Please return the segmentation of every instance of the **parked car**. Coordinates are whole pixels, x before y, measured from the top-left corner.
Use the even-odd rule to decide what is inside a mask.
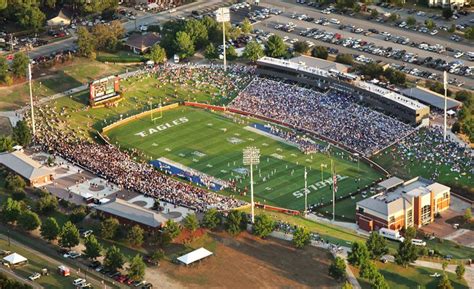
[[[39,279],[41,276],[41,274],[37,272],[34,273],[27,278],[30,279],[32,281]]]

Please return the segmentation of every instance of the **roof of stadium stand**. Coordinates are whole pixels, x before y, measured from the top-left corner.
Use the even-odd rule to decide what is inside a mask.
[[[419,102],[392,91],[370,83],[363,81],[354,81],[353,84],[358,87],[377,94],[384,97],[401,104],[411,109],[416,110],[422,109],[427,107],[427,106]],[[264,56],[257,61],[258,63],[271,64],[286,67],[292,69],[309,73],[325,77],[331,77],[331,74],[326,70],[314,67],[309,67],[305,65],[290,61]]]
[[[304,55],[299,55],[301,56],[294,57],[289,60],[293,62],[305,65],[310,67],[314,67],[325,70],[329,71],[330,69],[334,69],[342,73],[346,73],[349,67],[343,64],[331,61],[325,60],[320,58],[312,57]]]
[[[402,94],[411,98],[417,99],[418,100],[431,106],[435,107],[439,109],[444,109],[444,95],[434,92],[424,88],[418,87],[413,88],[408,88],[401,91]],[[461,102],[454,99],[447,97],[447,109],[454,109],[459,107],[463,104]]]
[[[0,153],[0,163],[7,167],[18,174],[26,179],[31,180],[38,177],[48,176],[54,173],[50,169],[46,168],[39,163],[20,151],[16,151],[9,153]]]
[[[213,255],[213,253],[202,247],[200,248],[195,250],[189,253],[177,258],[177,260],[181,262],[186,265],[188,265],[192,263]]]

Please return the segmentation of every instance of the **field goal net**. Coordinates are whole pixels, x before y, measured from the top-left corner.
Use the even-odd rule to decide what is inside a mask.
[[[151,115],[150,115],[152,123],[153,122],[155,122],[163,117],[162,107],[161,102],[158,106],[154,107],[153,104],[150,104],[151,108]],[[158,109],[158,111],[154,111]]]

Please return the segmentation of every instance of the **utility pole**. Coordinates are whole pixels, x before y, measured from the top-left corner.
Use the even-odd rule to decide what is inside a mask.
[[[31,63],[29,63],[28,66],[28,70],[29,86],[30,100],[31,114],[32,128],[32,132],[34,138],[36,132],[35,127],[34,108],[33,101],[32,82],[32,76],[31,67]]]
[[[447,79],[447,73],[448,72],[444,71],[444,136],[444,142],[446,142],[447,136],[447,92],[448,88]]]

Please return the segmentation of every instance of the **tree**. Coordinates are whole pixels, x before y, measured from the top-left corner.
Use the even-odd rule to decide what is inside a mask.
[[[160,45],[156,44],[152,46],[149,53],[145,56],[146,58],[153,61],[157,64],[161,64],[165,62],[166,60],[166,51]]]
[[[37,7],[32,5],[22,5],[22,8],[18,9],[16,16],[20,25],[26,28],[30,28],[36,31],[43,26],[44,23],[46,18],[45,14]]]
[[[283,40],[280,36],[276,35],[271,35],[273,36],[270,36],[266,44],[265,52],[267,56],[273,57],[275,58],[279,58],[283,57],[287,55],[287,47]]]
[[[313,48],[312,53],[311,53],[313,57],[315,57],[323,59],[327,59],[328,57],[328,51],[326,47],[322,46],[317,46]]]
[[[461,261],[457,266],[455,270],[455,272],[457,276],[458,279],[462,279],[465,273],[465,267],[463,263]]]
[[[56,240],[60,232],[60,228],[55,218],[53,217],[48,217],[43,223],[40,230],[40,233],[43,238],[48,241],[51,241]]]
[[[372,231],[369,237],[366,242],[366,246],[372,259],[378,259],[382,256],[388,253],[388,248],[386,242],[386,240],[376,232]]]
[[[406,77],[405,73],[402,72],[389,67],[383,71],[384,78],[385,76],[389,82],[396,85],[404,85],[406,81]]]
[[[9,198],[3,203],[1,211],[1,216],[4,222],[11,223],[11,224],[15,223],[18,219],[22,211],[21,204],[20,202],[12,199],[13,198]]]
[[[260,214],[255,217],[255,222],[253,226],[253,234],[261,238],[265,238],[266,237],[271,233],[273,232],[275,225],[274,221],[267,215],[265,214]]]
[[[473,94],[469,91],[465,90],[461,90],[455,93],[455,99],[462,102],[467,105],[467,106],[471,104],[473,96]]]
[[[199,227],[199,222],[195,214],[189,214],[184,218],[183,223],[184,227],[188,230],[192,232],[196,231]]]
[[[94,235],[90,235],[86,238],[85,243],[85,249],[83,252],[86,257],[92,260],[96,259],[102,255],[103,248]]]
[[[470,222],[472,218],[472,212],[470,207],[465,210],[463,218],[464,218],[465,222]]]
[[[193,56],[195,52],[195,49],[193,41],[187,33],[183,31],[180,31],[176,33],[176,37],[175,42],[176,52],[180,58],[180,59],[184,59]]]
[[[399,17],[399,15],[395,13],[391,13],[388,19],[389,19],[389,21],[393,22],[397,20]]]
[[[448,262],[447,261],[443,261],[442,264],[442,270],[445,271],[446,271],[446,269],[448,266]]]
[[[197,49],[203,48],[208,42],[208,31],[205,25],[201,22],[197,20],[193,19],[186,21],[184,31],[190,38],[194,45]]]
[[[238,56],[234,46],[232,45],[230,45],[226,50],[226,54],[227,60],[231,60],[229,61],[235,60]]]
[[[155,261],[153,262],[158,262],[164,258],[165,256],[164,251],[160,249],[159,250],[155,250],[152,254],[151,256],[151,260]]]
[[[360,277],[364,278],[371,281],[374,281],[378,273],[377,269],[372,261],[368,260],[367,260],[360,265],[360,271],[359,273]]]
[[[5,58],[0,56],[0,83],[6,81],[6,78],[9,74],[8,70],[9,68],[7,61]]]
[[[26,121],[22,120],[19,120],[13,130],[13,139],[19,144],[25,147],[28,146],[31,141],[31,133]]]
[[[146,266],[142,258],[138,253],[136,256],[131,259],[130,264],[128,270],[128,275],[131,279],[135,281],[140,281],[144,279]]]
[[[69,216],[69,220],[73,223],[76,224],[82,221],[86,217],[88,212],[86,207],[82,205],[81,205],[74,208]]]
[[[464,34],[465,38],[471,40],[473,40],[474,38],[474,27],[469,27],[465,29]]]
[[[341,288],[342,289],[353,289],[353,286],[351,285],[352,284],[346,281]]]
[[[144,231],[140,226],[136,225],[135,225],[128,230],[126,240],[127,238],[128,243],[132,245],[133,246],[138,247],[142,245],[144,241]]]
[[[119,42],[119,39],[121,39],[125,32],[125,30],[121,22],[116,19],[108,24],[100,24],[93,27],[92,33],[95,39],[95,45],[97,49],[107,50],[111,51],[115,51]]]
[[[453,10],[452,12],[451,8],[445,8],[444,10],[443,8],[442,15],[443,17],[448,20],[449,19],[453,16]]]
[[[233,210],[227,215],[226,229],[230,234],[235,235],[239,234],[241,232],[241,228],[242,216],[241,212],[234,210]]]
[[[451,128],[451,131],[456,134],[461,132],[461,125],[459,121],[455,121],[457,122],[454,122]]]
[[[205,48],[204,52],[204,56],[208,59],[216,59],[218,56],[218,54],[214,44],[213,43],[209,43]]]
[[[120,225],[118,220],[114,218],[110,217],[105,220],[101,222],[100,229],[100,234],[102,238],[107,239],[112,239],[116,234]]]
[[[374,278],[373,282],[371,286],[372,289],[389,289],[389,287],[385,279],[382,274],[381,274],[377,272],[377,273]]]
[[[214,208],[212,208],[207,211],[204,214],[202,221],[202,226],[211,230],[217,227],[217,226],[220,222],[220,219],[218,215],[218,211]]]
[[[6,177],[5,182],[5,186],[8,190],[15,191],[22,191],[26,187],[26,183],[23,178],[22,178],[18,175],[14,174],[10,174]]]
[[[244,18],[244,20],[242,21],[240,26],[242,31],[244,34],[248,34],[251,33],[253,28],[251,23],[248,18]]]
[[[0,152],[11,151],[12,151],[14,143],[11,137],[7,136],[9,137],[0,137]]]
[[[309,45],[304,41],[298,41],[294,43],[293,46],[295,52],[303,54],[307,54],[309,51]]]
[[[382,66],[376,63],[373,62],[371,63],[360,65],[357,66],[358,70],[364,75],[372,79],[373,78],[378,78],[383,72],[384,71]]]
[[[45,0],[44,4],[46,5],[44,6],[50,7],[48,8],[54,9],[56,5],[56,0]]]
[[[344,280],[346,276],[346,265],[344,260],[340,257],[336,257],[333,261],[331,265],[329,267],[329,275],[335,279],[339,281]]]
[[[358,267],[369,259],[369,253],[365,244],[358,241],[352,243],[352,247],[347,259],[350,264],[355,266]]]
[[[292,241],[295,247],[300,249],[304,247],[310,243],[311,235],[310,237],[310,232],[304,227],[297,227],[293,234],[293,239]]]
[[[406,230],[404,235],[406,239],[407,238],[412,239],[416,237],[417,233],[416,228],[414,227],[408,227]]]
[[[18,223],[21,228],[27,231],[31,231],[35,230],[39,227],[41,226],[41,221],[39,217],[36,213],[29,210],[25,210],[19,215],[18,219]]]
[[[57,210],[58,206],[58,201],[56,197],[52,195],[49,194],[40,198],[37,204],[38,208],[39,211],[44,214],[48,214],[53,212]]]
[[[170,219],[166,222],[164,232],[170,236],[171,240],[177,237],[181,232],[181,230],[180,225],[171,219]]]
[[[243,57],[253,62],[256,62],[257,60],[265,55],[264,51],[262,47],[258,42],[254,41],[250,41],[246,46],[244,49],[243,53]]]
[[[120,249],[115,246],[114,246],[107,248],[106,254],[104,260],[104,267],[110,270],[116,271],[117,269],[121,269],[123,266],[125,262],[125,258],[123,254],[121,253]]]
[[[372,18],[376,18],[379,14],[378,10],[374,9],[372,9],[371,12],[371,16]]]
[[[396,263],[405,267],[407,267],[409,263],[411,263],[415,261],[418,257],[417,251],[415,245],[413,245],[410,238],[405,238],[405,240],[399,244],[399,246],[396,256],[395,254],[395,259]]]
[[[335,61],[339,63],[350,65],[354,64],[353,63],[353,58],[351,54],[338,54]]]
[[[412,16],[408,16],[406,20],[406,22],[408,26],[412,26],[416,25],[416,18]]]
[[[29,61],[29,59],[25,53],[21,52],[20,52],[16,54],[15,55],[11,65],[11,69],[13,74],[17,77],[25,77],[27,73]]]
[[[60,247],[71,248],[77,246],[80,242],[80,235],[78,230],[74,224],[72,222],[68,221],[63,226],[60,233],[59,238],[60,236],[59,243]]]
[[[436,27],[436,23],[431,19],[426,19],[425,22],[425,26],[430,30],[434,29]]]
[[[95,50],[95,40],[94,36],[89,32],[89,30],[85,27],[82,26],[78,28],[77,33],[77,41],[78,51],[79,55],[90,58],[94,54]]]
[[[453,289],[453,286],[452,286],[450,281],[446,273],[444,272],[442,277],[439,282],[437,286],[437,289]]]

